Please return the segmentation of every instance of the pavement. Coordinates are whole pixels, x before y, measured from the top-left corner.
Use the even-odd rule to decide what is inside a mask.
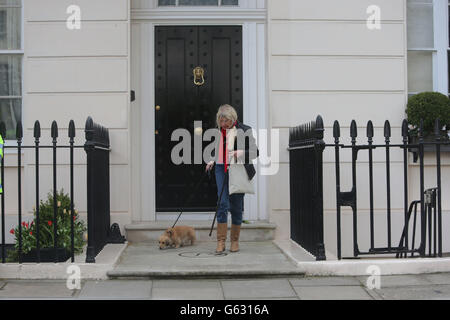
[[[303,276],[226,279],[216,279],[212,278],[198,279],[120,280],[82,281],[78,284],[72,281],[50,280],[10,280],[0,281],[0,299],[48,299],[81,300],[130,300],[279,300],[437,300],[450,300],[450,273],[438,273],[440,274],[380,276],[379,287],[371,289],[374,282],[366,276],[358,277],[301,277]],[[68,283],[74,286],[68,289]]]
[[[302,251],[280,251],[281,244],[270,241],[240,242],[240,252],[215,255],[215,242],[209,241],[176,249],[160,250],[156,242],[130,243],[108,247],[95,264],[84,264],[82,259],[76,263],[19,265],[14,263],[0,267],[0,300],[32,299],[53,300],[233,300],[435,300],[450,300],[450,272],[432,272],[428,269],[411,267],[416,260],[397,259],[395,263],[403,270],[401,275],[394,275],[382,266],[371,271],[367,269],[364,261],[317,262],[310,256]],[[330,276],[305,272],[306,268],[300,268],[297,259],[311,268],[320,269],[320,263],[328,263],[335,268],[336,263],[342,264],[338,267],[343,270],[362,263],[361,274]],[[35,278],[11,278],[15,275],[31,277],[34,273]],[[5,272],[8,268],[22,270],[21,272]],[[100,268],[103,272],[88,270],[93,267]],[[39,270],[47,270],[41,274],[36,274]],[[59,271],[49,278],[49,273]]]

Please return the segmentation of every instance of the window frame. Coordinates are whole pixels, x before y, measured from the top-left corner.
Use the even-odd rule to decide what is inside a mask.
[[[449,43],[449,14],[450,0],[432,0],[433,12],[433,31],[434,43],[432,48],[421,48],[417,47],[407,48],[407,52],[431,52],[432,56],[432,87],[433,91],[442,93],[446,95],[450,95],[449,84],[448,55],[450,50]],[[408,87],[408,96],[415,95],[421,92],[411,92]]]
[[[440,0],[433,0],[434,24],[434,46],[435,50],[433,53],[433,90],[448,95],[450,95],[449,84],[448,53],[450,49],[449,40],[449,15],[450,1]]]
[[[0,55],[11,56],[21,56],[21,74],[20,72],[21,80],[21,96],[10,96],[0,97],[0,99],[20,98],[21,102],[21,116],[20,120],[23,124],[23,119],[24,115],[23,113],[24,107],[23,109],[24,102],[23,104],[24,98],[24,65],[25,67],[24,58],[25,55],[24,50],[24,36],[25,32],[24,27],[25,29],[24,8],[24,0],[21,0],[20,10],[21,14],[21,34],[20,49],[6,50],[8,49],[0,49]],[[8,139],[4,138],[4,144],[11,146],[17,146],[17,140],[13,139]],[[11,149],[6,149],[5,153],[11,152]],[[19,7],[17,6],[4,6],[9,8],[12,7]],[[13,152],[16,153],[16,151]]]

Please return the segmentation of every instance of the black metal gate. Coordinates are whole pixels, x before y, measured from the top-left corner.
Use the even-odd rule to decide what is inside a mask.
[[[290,129],[289,145],[290,163],[290,174],[291,238],[316,257],[317,260],[326,260],[323,236],[323,163],[322,159],[325,146],[323,139],[324,128],[322,119],[319,115],[315,121],[295,128]]]
[[[335,121],[333,134],[335,141],[334,145],[326,145],[335,147],[336,161],[335,160],[336,171],[337,223],[337,248],[338,258],[342,259],[341,248],[341,206],[351,206],[353,214],[353,257],[364,255],[387,254],[394,254],[398,257],[406,257],[408,253],[412,258],[416,252],[422,257],[442,257],[442,217],[441,194],[441,147],[450,144],[449,140],[442,137],[440,123],[438,118],[435,123],[435,135],[433,141],[425,141],[423,133],[423,122],[420,127],[417,141],[413,142],[409,134],[407,119],[402,121],[402,144],[391,144],[391,127],[390,122],[386,120],[384,126],[384,144],[373,144],[374,130],[372,121],[368,121],[366,133],[367,144],[357,144],[357,125],[355,120],[351,122],[350,131],[351,145],[339,144],[340,136],[340,123]],[[387,230],[386,247],[376,247],[374,241],[376,233],[374,221],[374,204],[373,153],[374,149],[381,149],[385,151],[386,189],[386,212]],[[370,248],[365,251],[360,250],[358,238],[358,219],[356,173],[358,154],[362,151],[368,151],[369,190],[370,236]],[[392,236],[391,179],[391,153],[395,148],[403,151],[403,182],[404,224],[398,244]],[[409,205],[408,192],[408,151],[415,153],[415,159],[419,158],[420,182],[420,200],[414,200]],[[352,189],[347,192],[340,191],[340,152],[344,149],[350,149],[352,154]],[[425,146],[432,146],[436,156],[436,187],[425,190],[424,151]],[[417,207],[420,203],[420,245],[415,249],[415,239],[417,223]],[[410,243],[409,232],[413,207],[414,208],[413,239]],[[428,247],[428,256],[425,252]]]

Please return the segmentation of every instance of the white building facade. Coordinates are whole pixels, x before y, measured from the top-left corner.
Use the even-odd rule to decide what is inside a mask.
[[[448,49],[449,45],[449,0],[110,0],[0,0],[0,59],[4,68],[0,69],[0,118],[7,123],[8,132],[7,143],[14,144],[14,123],[24,121],[24,143],[33,144],[33,122],[39,119],[43,132],[43,143],[50,143],[50,127],[53,120],[58,122],[61,142],[66,140],[69,120],[74,119],[79,133],[75,142],[83,144],[82,130],[88,116],[109,129],[111,145],[111,221],[122,226],[174,219],[177,212],[168,210],[159,211],[157,206],[158,172],[157,161],[158,109],[166,107],[158,99],[158,56],[157,29],[176,25],[180,30],[199,27],[239,27],[241,36],[241,76],[240,80],[242,121],[255,129],[255,136],[263,129],[279,131],[279,157],[271,164],[279,167],[275,175],[256,175],[256,194],[245,196],[244,219],[276,223],[275,239],[288,239],[290,231],[289,166],[288,140],[289,128],[313,120],[320,114],[325,122],[325,141],[332,144],[332,127],[334,120],[340,121],[345,141],[351,120],[355,118],[362,133],[369,119],[375,125],[375,141],[383,141],[383,126],[386,119],[391,122],[393,141],[398,142],[408,96],[423,91],[437,91],[449,95]],[[336,245],[336,204],[333,150],[326,150],[324,156],[324,217],[326,249],[334,253]],[[403,165],[401,153],[392,154],[392,205],[394,226],[401,226],[403,221]],[[34,201],[34,155],[24,151],[23,176],[23,208],[31,220]],[[86,193],[85,154],[80,150],[76,156],[76,205],[81,214],[86,214]],[[17,190],[17,160],[12,151],[5,156],[7,189]],[[51,190],[51,154],[42,153],[41,199]],[[10,192],[6,199],[8,231],[17,222],[17,194]],[[410,199],[417,197],[418,172],[411,155],[409,169]],[[351,211],[343,211],[344,243],[351,255]],[[361,225],[368,225],[368,195],[362,190],[358,202]],[[67,155],[61,153],[58,186],[68,190]],[[385,182],[382,154],[375,153],[375,184],[382,187]],[[343,155],[342,189],[349,188],[350,156]],[[185,215],[194,220],[210,220],[215,212],[192,210]],[[385,194],[375,194],[376,210],[384,224]],[[444,184],[450,177],[450,168],[443,168],[444,195],[450,189]],[[367,176],[362,172],[357,183],[367,185]],[[450,211],[450,201],[444,197],[443,210]],[[444,248],[450,249],[450,239],[444,237]],[[450,165],[450,158],[444,154],[444,166]],[[264,163],[256,162],[258,173]],[[131,91],[135,91],[135,100],[131,101]],[[361,236],[362,245],[369,241]],[[197,120],[205,120],[200,112]],[[236,101],[223,101],[234,105]]]

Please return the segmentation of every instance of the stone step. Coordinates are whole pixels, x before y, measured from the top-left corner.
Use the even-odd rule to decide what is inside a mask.
[[[305,271],[298,269],[289,269],[285,270],[281,269],[274,270],[254,269],[244,269],[240,270],[200,270],[178,271],[154,270],[112,270],[107,272],[108,279],[115,280],[125,280],[148,279],[152,280],[167,279],[235,279],[242,278],[246,279],[255,278],[270,278],[303,277],[305,276]]]
[[[158,241],[162,233],[169,227],[173,226],[173,221],[156,221],[154,222],[145,222],[129,224],[124,226],[126,234],[127,241],[132,242],[137,242]],[[274,239],[274,232],[276,228],[275,224],[264,221],[251,221],[248,223],[243,223],[241,226],[240,241],[268,241]],[[211,227],[212,221],[196,221],[182,220],[177,223],[178,226],[184,225],[193,227],[196,231],[197,241],[216,241],[216,230],[217,224],[215,224],[211,237],[209,235]],[[229,231],[227,238],[229,241]],[[232,226],[229,223],[229,228]]]
[[[159,250],[158,241],[148,242],[131,243],[123,253],[120,260],[113,270],[107,271],[107,276],[111,279],[160,279],[231,278],[237,278],[241,277],[249,278],[303,276],[304,272],[299,268],[271,241],[240,242],[240,252],[230,253],[229,246],[227,242],[227,250],[221,254],[215,254],[216,245],[210,241],[198,242],[193,246],[188,246],[163,250]]]

